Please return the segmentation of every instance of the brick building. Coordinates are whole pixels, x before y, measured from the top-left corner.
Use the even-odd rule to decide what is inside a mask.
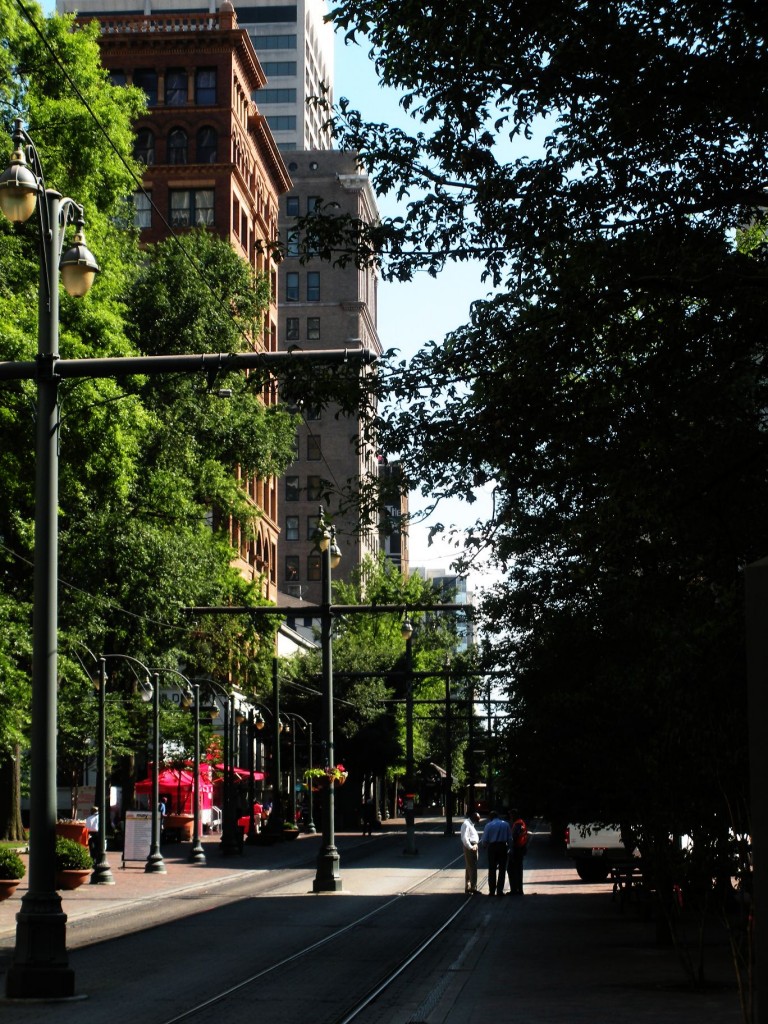
[[[152,243],[190,227],[206,226],[228,240],[240,256],[270,280],[272,302],[264,317],[261,337],[251,339],[255,350],[278,350],[277,264],[263,244],[278,239],[278,200],[291,186],[289,175],[265,119],[251,98],[266,82],[248,33],[239,27],[232,5],[225,0],[218,13],[151,13],[109,14],[87,2],[77,4],[81,18],[98,16],[102,31],[100,42],[102,60],[114,82],[142,87],[148,97],[148,112],[136,122],[136,155],[146,166],[142,189],[135,194],[136,218],[143,243]],[[237,565],[246,576],[263,579],[263,596],[273,600],[277,598],[279,517],[277,480],[271,477],[242,479],[242,484],[254,506],[255,537],[248,540],[235,523],[230,524],[231,543],[238,553]],[[263,399],[268,405],[278,400],[274,382],[263,389]]]

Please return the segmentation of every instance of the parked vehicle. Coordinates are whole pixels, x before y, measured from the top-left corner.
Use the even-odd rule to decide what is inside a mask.
[[[567,855],[572,858],[578,875],[584,882],[601,882],[606,880],[613,864],[626,861],[630,855],[622,841],[620,829],[609,826],[599,826],[595,824],[582,824],[572,823],[567,826],[565,837]]]

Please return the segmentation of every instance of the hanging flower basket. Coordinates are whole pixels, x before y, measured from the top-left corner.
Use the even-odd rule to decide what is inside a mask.
[[[307,769],[304,774],[306,779],[328,780],[329,783],[339,786],[344,784],[348,776],[348,772],[342,764],[334,766],[327,766],[323,768],[315,768]]]

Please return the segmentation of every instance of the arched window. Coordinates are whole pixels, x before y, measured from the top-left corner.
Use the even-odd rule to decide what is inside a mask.
[[[182,128],[176,128],[171,130],[168,136],[168,163],[173,164],[187,164],[188,142],[187,133]]]
[[[217,148],[218,138],[216,130],[211,127],[207,126],[200,129],[197,134],[196,141],[196,163],[216,163],[218,158],[217,153]]]
[[[134,145],[134,158],[150,167],[155,163],[155,139],[154,134],[149,128],[142,128],[137,133]]]

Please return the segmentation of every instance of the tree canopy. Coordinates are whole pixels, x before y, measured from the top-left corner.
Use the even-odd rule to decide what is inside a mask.
[[[472,305],[470,320],[405,363],[392,356],[382,379],[380,444],[401,459],[424,494],[471,498],[480,485],[495,485],[494,515],[471,532],[467,559],[486,549],[505,577],[485,603],[488,663],[509,671],[511,779],[531,804],[561,810],[577,802],[610,821],[624,815],[677,828],[702,815],[743,816],[746,781],[742,569],[766,551],[766,253],[759,230],[749,247],[737,245],[740,229],[762,221],[768,175],[768,118],[756,100],[766,86],[766,14],[756,6],[732,2],[584,2],[474,5],[345,0],[332,11],[336,24],[368,46],[382,82],[401,90],[413,131],[368,122],[343,99],[333,114],[337,144],[358,151],[377,191],[399,197],[403,214],[368,228],[352,221],[318,226],[316,244],[330,259],[377,259],[388,277],[408,281],[421,269],[436,274],[447,261],[479,261],[490,291]]]
[[[235,518],[247,534],[257,513],[235,479],[234,466],[248,476],[280,474],[292,455],[293,417],[260,401],[260,382],[232,379],[232,401],[220,400],[205,380],[175,377],[171,380],[75,378],[62,383],[59,475],[60,767],[75,765],[83,751],[94,701],[87,676],[96,669],[89,652],[124,653],[153,666],[186,660],[208,675],[231,667],[234,648],[241,676],[266,672],[265,657],[272,654],[272,627],[266,633],[240,621],[194,626],[182,617],[184,604],[261,604],[260,584],[244,580],[234,567],[227,525]],[[72,18],[44,18],[38,6],[0,0],[0,91],[2,97],[0,155],[4,165],[10,155],[12,122],[19,116],[37,147],[47,184],[84,205],[88,243],[102,270],[85,300],[71,299],[60,290],[60,354],[68,358],[243,349],[259,331],[269,292],[224,240],[199,232],[140,253],[130,200],[142,171],[133,159],[133,122],[146,103],[140,90],[112,85],[100,63],[96,24],[73,32]],[[27,730],[34,522],[35,383],[4,381],[0,406],[0,478],[4,499],[0,515],[0,765],[20,762],[14,755]],[[33,360],[36,353],[39,261],[37,217],[23,225],[0,224],[0,360]],[[19,824],[7,802],[11,790],[0,786],[0,830],[13,833]],[[210,288],[199,288],[202,266]],[[122,732],[111,722],[114,742]]]

